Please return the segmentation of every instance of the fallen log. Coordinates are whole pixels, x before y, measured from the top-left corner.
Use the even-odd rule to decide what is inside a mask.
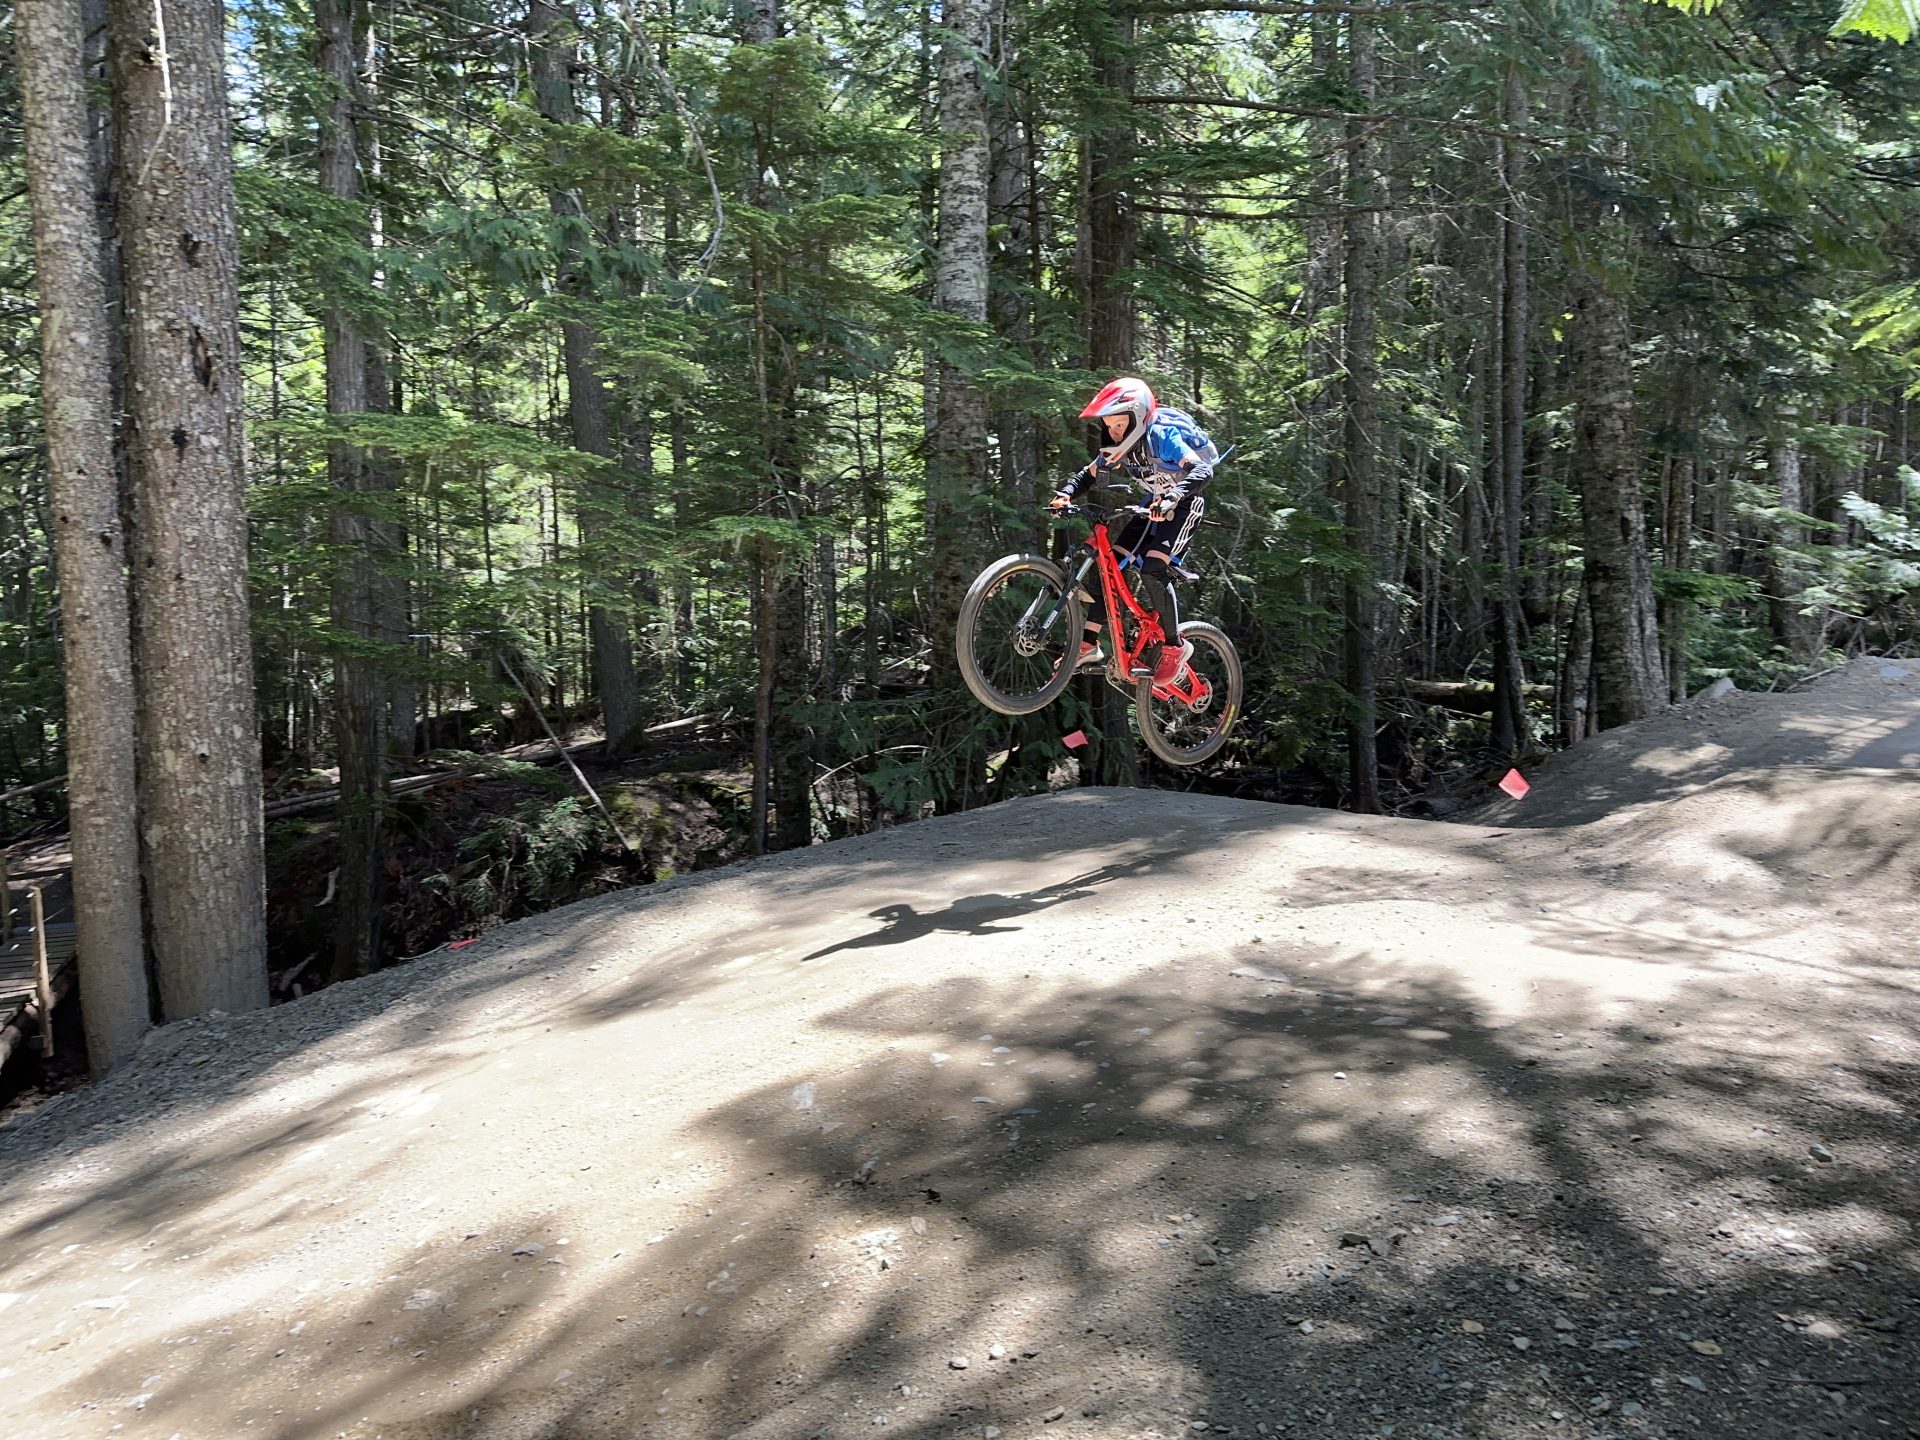
[[[390,797],[421,793],[456,781],[479,778],[488,773],[483,767],[467,766],[453,769],[392,779],[387,783]],[[265,819],[279,819],[336,805],[342,796],[338,786],[266,803],[264,810]],[[555,764],[604,743],[598,739],[560,748],[545,742],[513,747],[496,757],[543,765]],[[701,727],[723,723],[728,717],[718,712],[671,721],[645,729],[643,735],[675,737],[681,734],[696,734]]]
[[[1451,682],[1409,679],[1396,682],[1387,688],[1424,704],[1484,715],[1492,713],[1494,698],[1493,682],[1483,681]],[[1552,686],[1541,684],[1529,684],[1523,687],[1524,698],[1531,703],[1550,702],[1555,692]]]

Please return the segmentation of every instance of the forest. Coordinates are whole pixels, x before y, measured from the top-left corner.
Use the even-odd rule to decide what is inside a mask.
[[[1681,702],[1717,678],[1765,690],[1857,653],[1911,653],[1920,636],[1920,480],[1909,414],[1920,376],[1920,7],[1915,0],[1434,0],[1349,4],[1167,0],[238,0],[10,0],[0,92],[0,777],[8,835],[72,832],[89,1049],[104,1068],[158,1015],[242,1008],[376,967],[516,913],[704,862],[647,848],[697,810],[725,856],[790,848],[1069,783],[1180,786],[1377,813],[1448,814],[1511,765]],[[1188,773],[1142,756],[1118,695],[1091,679],[1035,717],[985,711],[955,677],[954,620],[971,577],[996,556],[1072,544],[1045,500],[1093,451],[1079,408],[1122,373],[1197,416],[1224,451],[1182,605],[1228,631],[1247,667],[1245,714],[1222,756]],[[594,726],[593,792],[499,750]],[[505,803],[388,788],[437,767],[503,787]],[[329,953],[291,935],[300,909]]]

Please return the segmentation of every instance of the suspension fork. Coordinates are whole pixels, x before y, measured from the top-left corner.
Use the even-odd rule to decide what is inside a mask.
[[[1020,625],[1038,635],[1045,635],[1058,620],[1067,603],[1067,597],[1081,586],[1095,557],[1089,554],[1082,558],[1080,565],[1073,571],[1061,593],[1046,610],[1045,616],[1036,616],[1045,596],[1037,596],[1021,619]]]

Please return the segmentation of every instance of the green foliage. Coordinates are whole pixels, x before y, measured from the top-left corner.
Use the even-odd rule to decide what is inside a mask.
[[[1904,44],[1920,26],[1920,0],[1847,0],[1831,32],[1835,35],[1859,34],[1872,39],[1892,40]]]
[[[1910,620],[1920,608],[1920,507],[1920,472],[1909,466],[1901,466],[1897,477],[1902,499],[1898,509],[1873,502],[1852,491],[1842,497],[1839,503],[1844,512],[1864,530],[1865,536],[1853,552],[1856,563],[1854,579],[1858,590],[1869,600],[1903,613]]]
[[[1913,139],[1920,52],[1867,39],[1907,37],[1916,0],[1848,0],[1832,39],[1833,7],[1521,0],[1485,9],[1391,7],[1372,17],[1382,83],[1371,100],[1351,80],[1338,24],[1314,15],[1141,12],[1125,47],[1132,94],[1098,70],[1120,47],[1096,5],[1014,0],[987,58],[994,118],[988,321],[963,321],[933,305],[940,129],[925,7],[792,3],[774,44],[741,45],[726,6],[572,8],[578,124],[550,123],[533,107],[522,11],[388,4],[373,27],[379,83],[362,100],[362,198],[324,195],[315,150],[330,84],[314,71],[310,10],[242,0],[233,35],[256,632],[263,712],[284,744],[315,764],[331,752],[331,664],[373,654],[433,713],[520,704],[496,662],[504,651],[555,713],[588,710],[591,611],[631,632],[649,713],[752,712],[764,677],[813,777],[818,832],[1040,788],[1066,754],[1057,736],[1097,722],[1077,689],[1039,723],[1016,724],[923,688],[950,638],[932,631],[925,470],[928,382],[942,365],[968,378],[990,407],[960,569],[1049,542],[1035,501],[1086,454],[1075,411],[1091,388],[1089,142],[1131,133],[1122,173],[1134,243],[1120,286],[1136,307],[1134,368],[1239,450],[1214,483],[1187,610],[1227,621],[1250,668],[1246,740],[1229,775],[1342,768],[1344,589],[1364,564],[1343,517],[1343,173],[1359,111],[1388,191],[1378,283],[1381,645],[1384,672],[1483,678],[1491,666],[1490,599],[1507,580],[1489,554],[1500,216],[1512,206],[1531,260],[1524,502],[1528,678],[1554,679],[1580,593],[1579,416],[1568,353],[1581,278],[1602,275],[1632,315],[1631,375],[1650,511],[1684,469],[1695,523],[1663,544],[1655,582],[1694,670],[1762,683],[1789,664],[1769,631],[1766,562],[1780,535],[1845,644],[1895,643],[1911,632],[1912,496],[1886,484],[1896,397],[1920,387]],[[26,779],[60,767],[57,633],[31,324],[0,328],[0,449],[18,483],[1,495],[11,567],[0,590],[0,759]],[[578,823],[541,812],[500,820],[454,879],[480,915],[559,893]],[[366,559],[336,537],[345,518],[374,520],[405,539],[379,562],[406,615],[371,643],[333,619],[335,591]],[[391,413],[327,416],[323,318],[342,312],[378,342]],[[607,412],[606,456],[575,446],[563,327],[585,338]],[[31,277],[24,205],[0,206],[0,302],[25,317]],[[1758,488],[1768,448],[1790,435],[1811,480],[1804,516]],[[391,490],[343,496],[329,478],[328,451],[350,445],[384,468]],[[759,675],[763,618],[798,636],[777,678]],[[0,145],[0,196],[20,186],[18,146]],[[1574,220],[1589,201],[1605,211],[1604,235]]]
[[[548,909],[576,886],[582,862],[615,839],[602,816],[576,796],[554,801],[535,799],[524,801],[513,815],[497,817],[459,843],[465,861],[456,871],[439,875],[433,882],[447,894],[465,925],[484,924],[517,914]]]

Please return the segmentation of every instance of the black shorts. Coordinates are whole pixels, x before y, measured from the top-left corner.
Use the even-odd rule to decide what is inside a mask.
[[[1133,516],[1113,539],[1115,549],[1143,557],[1153,549],[1163,550],[1177,563],[1182,562],[1204,515],[1205,494],[1191,493],[1177,504],[1171,516],[1165,521],[1153,522],[1142,516]]]

